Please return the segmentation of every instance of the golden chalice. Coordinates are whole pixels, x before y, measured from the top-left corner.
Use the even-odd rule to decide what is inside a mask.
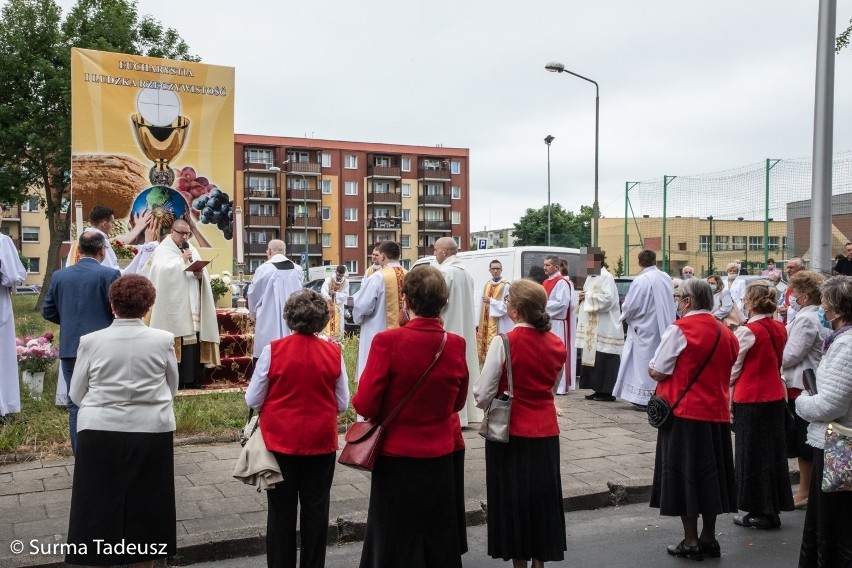
[[[154,165],[149,172],[149,179],[152,185],[170,187],[174,183],[175,175],[169,164],[180,153],[185,142],[190,122],[188,118],[179,116],[169,124],[162,126],[155,125],[145,120],[140,113],[135,113],[131,117],[137,141],[146,157],[153,161]]]

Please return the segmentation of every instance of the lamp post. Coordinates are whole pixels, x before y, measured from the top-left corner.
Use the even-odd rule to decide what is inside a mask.
[[[544,141],[547,146],[547,246],[551,246],[551,187],[550,164],[550,146],[555,137],[551,135],[544,137]]]
[[[546,71],[560,73],[567,73],[574,76],[594,84],[596,89],[595,110],[595,179],[594,190],[593,221],[592,246],[597,247],[598,243],[599,210],[598,193],[598,186],[599,170],[598,165],[599,149],[599,86],[597,82],[591,79],[566,69],[563,63],[551,62],[545,66]]]
[[[708,246],[708,276],[713,274],[715,271],[713,253],[713,227],[714,217],[711,215],[706,218],[709,222],[709,226],[710,230]]]

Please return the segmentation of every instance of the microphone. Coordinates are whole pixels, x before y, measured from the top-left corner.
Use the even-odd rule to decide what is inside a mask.
[[[189,243],[187,242],[183,242],[180,246],[179,248],[184,251],[188,250],[189,248]]]

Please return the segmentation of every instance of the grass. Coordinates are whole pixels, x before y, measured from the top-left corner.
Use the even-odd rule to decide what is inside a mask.
[[[68,433],[67,410],[54,405],[58,368],[58,362],[45,375],[43,396],[39,399],[33,398],[25,387],[21,387],[22,413],[11,416],[8,422],[0,427],[0,453],[24,452],[45,453],[49,455],[67,454],[70,448]],[[220,436],[225,435],[236,435],[244,423],[247,413],[243,392],[217,392],[213,391],[202,395],[180,396],[175,399],[174,408],[176,420],[176,439],[200,435]],[[12,296],[17,337],[29,335],[38,336],[49,330],[59,337],[58,326],[44,320],[39,313],[34,311],[37,296],[33,295]],[[354,376],[357,366],[358,336],[348,336],[343,341],[344,359],[349,379],[350,394],[355,394]],[[339,423],[347,426],[355,420],[355,410],[350,406],[347,411],[339,417]]]

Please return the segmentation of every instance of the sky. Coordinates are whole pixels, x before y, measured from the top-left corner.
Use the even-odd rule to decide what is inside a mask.
[[[550,149],[551,201],[575,212],[594,200],[595,85],[566,74],[547,73],[543,66],[554,60],[600,84],[599,198],[602,216],[623,217],[625,182],[720,171],[775,158],[810,157],[812,152],[818,0],[653,0],[532,0],[521,3],[498,0],[384,0],[289,2],[274,0],[138,0],[138,11],[175,28],[204,63],[236,67],[235,129],[237,133],[470,148],[471,230],[510,228],[528,208],[541,208],[547,203],[547,134],[556,137]],[[834,152],[852,150],[852,48],[836,55]],[[840,1],[837,10],[837,30],[846,29],[852,16],[852,2]],[[59,0],[65,14],[75,2]]]

